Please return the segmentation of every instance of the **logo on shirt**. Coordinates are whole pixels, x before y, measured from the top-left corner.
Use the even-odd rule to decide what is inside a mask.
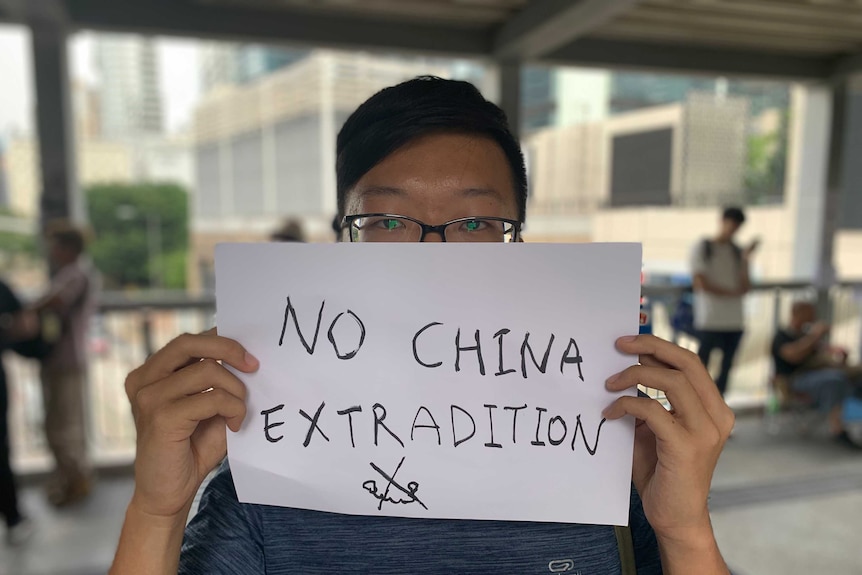
[[[573,560],[569,559],[562,559],[558,560],[551,560],[548,565],[549,572],[554,573],[565,573],[571,575],[580,575],[580,571],[575,571],[575,565]]]

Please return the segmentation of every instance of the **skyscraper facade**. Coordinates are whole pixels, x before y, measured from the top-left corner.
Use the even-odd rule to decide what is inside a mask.
[[[769,109],[785,109],[789,107],[790,93],[788,84],[768,81],[730,79],[710,77],[701,77],[625,72],[612,73],[610,95],[610,113],[621,113],[643,108],[685,101],[688,94],[695,92],[741,97],[746,98],[750,103],[750,114],[756,116]]]
[[[98,36],[95,46],[96,66],[100,77],[99,96],[101,136],[111,139],[132,139],[137,137],[163,133],[163,108],[159,85],[159,70],[155,42],[152,38],[106,34]]]
[[[301,60],[309,55],[310,50],[276,47],[254,44],[214,43],[202,48],[202,88],[205,93],[223,85],[247,84]]]
[[[522,71],[521,78],[522,120],[521,124],[522,133],[529,134],[546,127],[561,127],[580,123],[600,121],[606,117],[608,110],[610,80],[611,74],[603,70],[596,70],[535,66],[525,66]]]

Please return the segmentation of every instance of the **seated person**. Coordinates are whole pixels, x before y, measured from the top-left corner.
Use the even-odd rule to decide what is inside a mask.
[[[609,526],[495,521],[467,521],[343,515],[238,502],[229,467],[225,462],[205,490],[198,513],[185,528],[195,494],[209,472],[221,463],[226,453],[226,427],[237,431],[246,414],[245,386],[227,367],[251,374],[260,364],[238,342],[212,333],[179,336],[130,374],[126,381],[138,432],[134,493],[127,512],[111,574],[214,573],[294,573],[306,575],[328,573],[425,574],[452,573],[548,573],[549,565],[564,557],[584,573],[615,575],[634,572]],[[337,202],[344,242],[372,241],[380,236],[355,224],[362,214],[390,214],[386,227],[377,228],[400,241],[465,241],[449,223],[460,218],[489,217],[507,221],[495,239],[518,241],[527,203],[527,181],[523,156],[502,112],[468,83],[423,77],[383,90],[361,105],[347,120],[337,138]],[[627,416],[641,420],[635,431],[632,500],[630,522],[636,572],[641,575],[668,573],[728,574],[712,530],[707,502],[712,473],[735,420],[696,354],[649,335],[619,338],[616,345],[635,365],[608,379],[607,388],[613,391],[635,388],[639,383],[665,391],[675,410],[669,411],[652,398],[623,396],[610,403],[602,415],[612,420]]]
[[[817,320],[815,306],[808,302],[795,302],[792,308],[790,323],[787,328],[778,330],[773,340],[771,350],[777,376],[787,377],[791,391],[811,396],[820,410],[827,414],[831,436],[842,440],[846,439],[841,416],[842,404],[852,391],[851,376],[852,370],[846,366],[846,355],[824,345],[824,338],[831,328],[828,324]]]

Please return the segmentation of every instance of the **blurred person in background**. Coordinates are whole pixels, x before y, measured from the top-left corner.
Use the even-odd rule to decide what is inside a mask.
[[[299,220],[292,218],[290,218],[285,220],[279,228],[270,235],[270,241],[277,242],[305,242],[306,240],[303,226]]]
[[[8,420],[9,400],[9,390],[7,386],[7,376],[1,360],[0,363],[0,511],[6,523],[6,541],[11,545],[23,543],[32,533],[32,524],[22,514],[18,505],[17,489],[11,466],[11,456]],[[34,316],[24,311],[21,302],[5,282],[0,281],[0,353],[9,349],[16,343],[31,337],[35,334],[36,329]]]
[[[41,375],[45,417],[46,438],[56,464],[54,473],[48,484],[48,500],[59,507],[77,502],[87,497],[91,491],[92,473],[86,442],[85,399],[88,360],[86,350],[88,328],[96,308],[96,298],[100,285],[100,279],[85,253],[85,236],[83,231],[66,222],[56,222],[49,226],[47,232],[48,257],[52,275],[48,291],[31,308],[45,317],[54,317],[57,333],[50,351],[41,361]]]
[[[854,380],[857,394],[859,389],[860,368],[847,366],[847,351],[827,345],[825,339],[830,330],[830,324],[818,320],[814,304],[800,301],[793,304],[789,326],[777,331],[772,342],[771,350],[777,377],[785,377],[792,392],[808,396],[821,411],[827,415],[831,435],[839,441],[852,444],[843,426],[842,409],[844,400],[854,392]]]
[[[698,355],[707,368],[713,350],[719,349],[722,354],[720,372],[715,381],[722,396],[726,393],[730,370],[744,330],[743,297],[750,289],[749,261],[757,245],[756,241],[744,249],[734,242],[734,237],[745,221],[745,215],[739,207],[728,207],[723,212],[717,237],[700,240],[692,249],[691,260],[694,294],[694,325],[700,344]]]

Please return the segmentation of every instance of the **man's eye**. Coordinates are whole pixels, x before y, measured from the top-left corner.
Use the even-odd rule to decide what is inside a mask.
[[[485,226],[485,222],[475,221],[468,221],[463,223],[463,229],[468,232],[474,232],[483,230]]]
[[[396,219],[388,218],[386,219],[382,219],[377,223],[378,227],[388,231],[395,230],[399,228],[402,224]]]

